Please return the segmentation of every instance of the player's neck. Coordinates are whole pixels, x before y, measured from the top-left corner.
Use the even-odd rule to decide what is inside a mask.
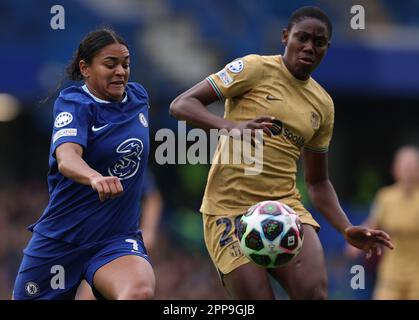
[[[307,75],[303,74],[296,74],[291,65],[288,61],[285,53],[282,57],[282,60],[285,67],[288,71],[288,72],[294,79],[302,82],[306,82],[309,80],[310,76],[310,74]]]
[[[121,102],[125,102],[127,97],[127,95],[126,90],[120,100],[121,101],[116,101],[108,100],[100,98],[94,89],[90,88],[89,87],[87,83],[85,83],[82,87],[82,89],[92,97],[96,102],[103,103]]]

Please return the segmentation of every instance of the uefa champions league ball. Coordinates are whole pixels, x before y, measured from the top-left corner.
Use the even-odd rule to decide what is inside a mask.
[[[237,233],[242,251],[250,260],[259,265],[266,268],[274,268],[285,264],[289,262],[297,256],[301,250],[303,242],[303,231],[301,222],[295,211],[285,204],[278,201],[263,201],[252,206],[241,218],[238,227]]]

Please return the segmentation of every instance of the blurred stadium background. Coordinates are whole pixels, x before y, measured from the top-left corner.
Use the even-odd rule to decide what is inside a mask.
[[[390,168],[392,154],[398,146],[407,143],[418,144],[419,134],[419,0],[331,1],[269,0],[108,0],[44,1],[2,0],[0,5],[1,74],[0,85],[0,299],[9,299],[24,247],[31,236],[25,228],[40,216],[48,199],[46,179],[48,154],[52,119],[51,112],[57,86],[63,77],[65,67],[85,33],[99,26],[110,25],[130,43],[132,62],[131,79],[143,83],[151,97],[150,121],[152,138],[159,128],[177,129],[177,122],[168,116],[168,107],[174,97],[209,74],[219,70],[232,59],[251,53],[266,54],[282,54],[281,31],[292,11],[303,5],[317,5],[328,13],[334,25],[332,45],[327,56],[314,76],[333,96],[336,109],[336,124],[330,154],[330,174],[342,202],[353,222],[358,223],[366,217],[374,193],[382,185],[391,183]],[[157,165],[151,152],[150,165],[164,198],[164,209],[159,236],[158,250],[151,255],[157,272],[157,299],[225,299],[224,295],[203,243],[201,218],[198,212],[209,165]],[[343,239],[312,209],[322,228],[320,235],[326,254],[331,299],[370,299],[376,261],[349,261],[343,255]],[[350,267],[358,263],[365,265],[368,277],[365,290],[350,289]],[[366,30],[351,30],[351,6],[362,4],[366,12]],[[50,8],[58,3],[65,8],[65,30],[52,30]],[[223,105],[215,105],[212,110],[219,112]],[[42,105],[41,100],[50,95],[51,99]],[[310,207],[302,185],[305,202]]]

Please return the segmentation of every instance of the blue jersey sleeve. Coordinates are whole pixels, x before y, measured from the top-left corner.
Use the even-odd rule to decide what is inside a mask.
[[[67,99],[61,94],[57,99],[54,106],[54,122],[52,138],[52,143],[53,155],[58,146],[66,142],[70,142],[80,144],[84,149],[87,146],[88,130],[92,117],[89,106],[86,104],[73,99]]]
[[[127,89],[131,91],[135,96],[135,97],[141,101],[145,101],[148,105],[149,107],[149,99],[148,94],[144,87],[140,84],[135,82],[130,82],[128,83],[128,87]]]

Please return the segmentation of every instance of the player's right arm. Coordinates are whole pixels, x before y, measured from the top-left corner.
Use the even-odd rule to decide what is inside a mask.
[[[230,70],[234,67],[234,62],[227,65],[224,69],[217,73],[213,74],[180,95],[170,104],[170,115],[180,120],[183,120],[192,125],[204,129],[225,129],[230,132],[233,130],[242,133],[242,129],[261,129],[268,134],[271,135],[269,127],[273,126],[269,122],[273,118],[268,116],[263,116],[250,120],[236,123],[213,114],[205,107],[220,99],[238,96],[251,89],[252,85],[260,79],[261,75],[260,68],[256,65],[254,57],[249,56],[239,60],[243,63],[239,69]]]
[[[83,147],[76,143],[67,142],[58,146],[55,152],[59,170],[62,175],[79,183],[90,186],[96,191],[98,192],[100,201],[103,201],[109,198],[113,198],[119,196],[123,191],[123,187],[119,179],[119,178],[111,176],[103,176],[98,172],[90,167],[82,158],[83,152]]]
[[[59,172],[64,176],[78,183],[90,186],[99,193],[99,199],[103,201],[108,198],[116,197],[123,191],[121,183],[117,177],[105,177],[88,165],[82,157],[84,150],[87,146],[90,125],[92,118],[92,111],[87,103],[85,103],[79,89],[75,89],[71,87],[61,92],[54,105],[54,118],[55,118],[52,135],[52,156],[56,158]]]
[[[184,120],[189,124],[206,130],[213,129],[225,129],[229,132],[233,132],[237,130],[239,136],[244,129],[261,129],[266,133],[271,136],[271,132],[269,129],[273,124],[267,123],[273,119],[269,116],[261,116],[249,121],[245,121],[236,123],[218,116],[210,112],[206,107],[206,106],[220,99],[218,97],[207,80],[203,80],[190,89],[178,96],[170,105],[170,115],[180,120]]]
[[[180,120],[184,120],[189,124],[205,129],[225,129],[230,130],[234,125],[234,123],[211,113],[206,107],[219,99],[207,80],[203,80],[174,99],[170,106],[170,115]]]

